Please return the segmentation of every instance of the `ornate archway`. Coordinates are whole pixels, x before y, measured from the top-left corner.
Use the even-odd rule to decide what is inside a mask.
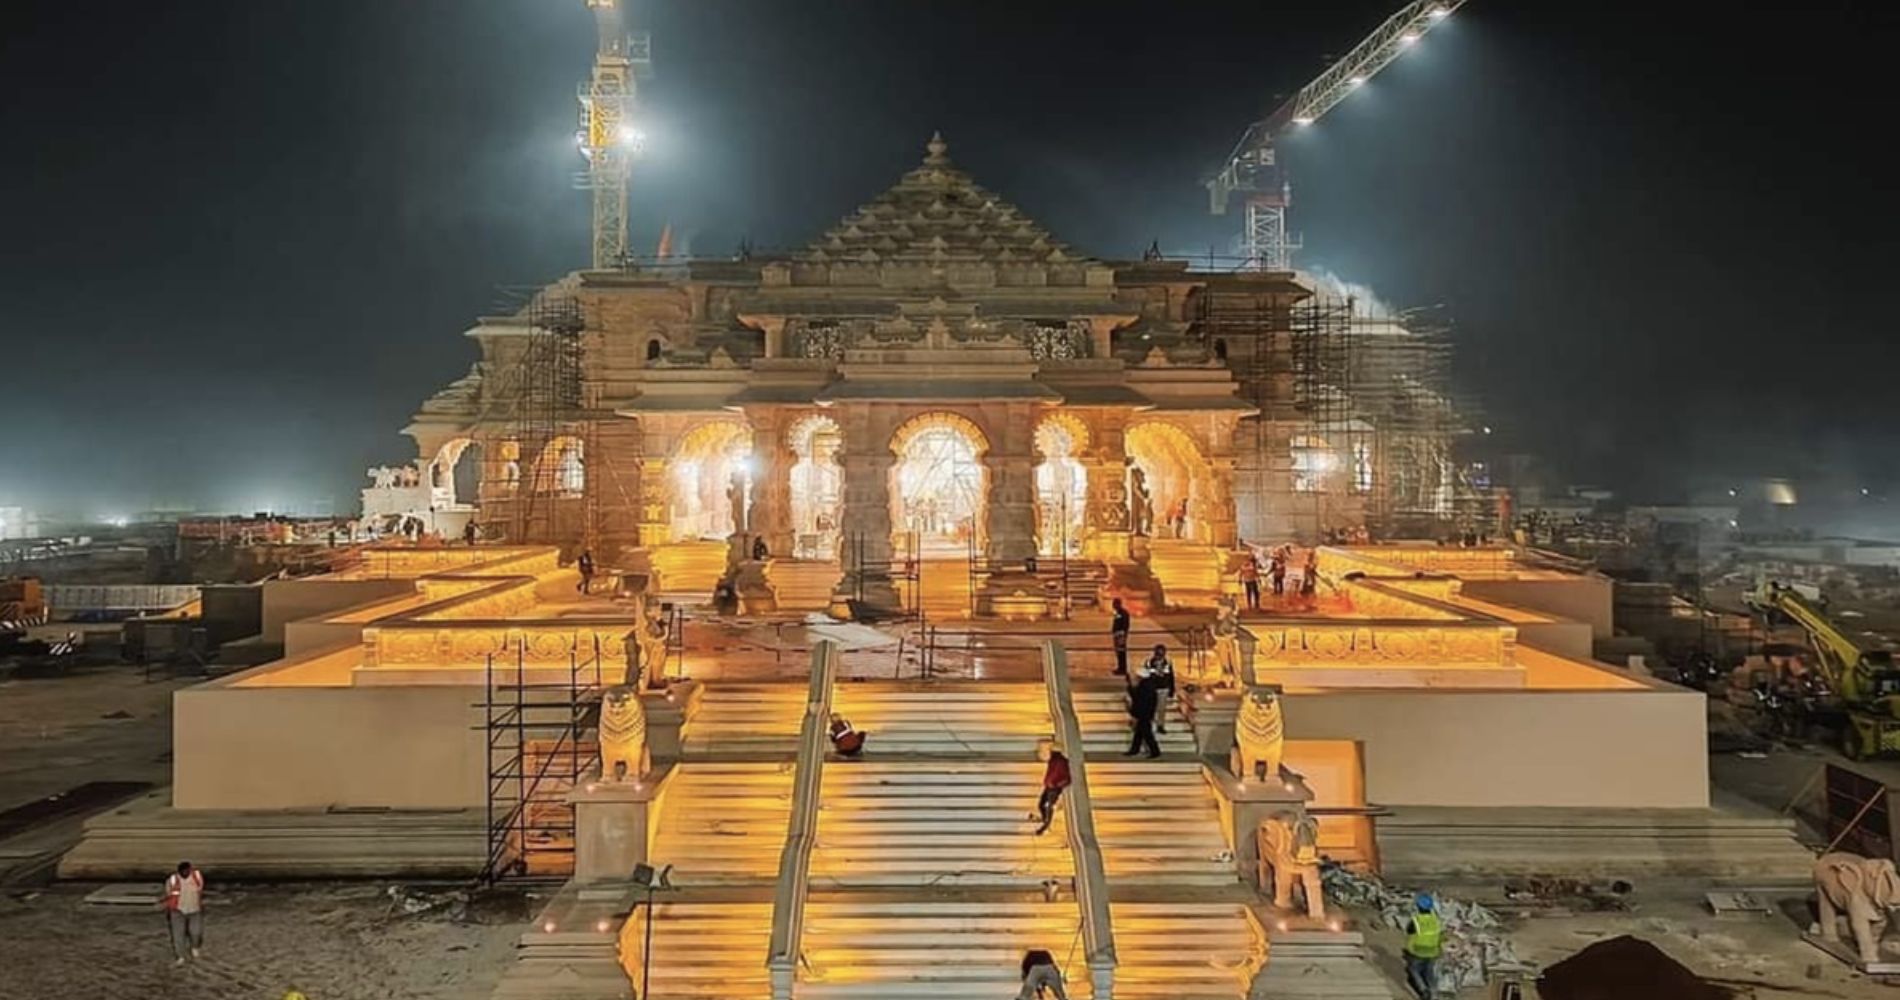
[[[429,481],[437,507],[455,506],[468,507],[479,503],[485,449],[470,437],[459,437],[446,442],[438,451],[428,467]]]
[[[750,502],[752,434],[750,427],[737,420],[714,420],[695,426],[682,435],[667,462],[670,534],[673,540],[725,540],[742,524]]]
[[[1036,451],[1041,460],[1035,471],[1038,553],[1047,556],[1079,554],[1087,525],[1088,495],[1087,471],[1079,459],[1090,442],[1086,423],[1072,414],[1057,413],[1046,416],[1037,428],[1034,439]]]
[[[786,443],[795,457],[789,472],[789,500],[793,537],[793,557],[803,559],[831,559],[836,556],[840,534],[843,476],[838,457],[842,444],[842,433],[836,421],[822,414],[811,414],[797,420],[787,431]]]
[[[982,547],[987,504],[988,475],[982,459],[991,447],[987,436],[973,421],[951,412],[930,412],[913,417],[898,428],[891,438],[891,449],[897,458],[891,473],[892,523],[897,534],[914,536],[919,553],[960,557]]]
[[[572,435],[561,435],[552,439],[544,446],[535,462],[533,484],[536,492],[561,497],[578,497],[584,493],[586,482],[584,444],[580,438]]]
[[[1146,533],[1156,537],[1208,540],[1208,512],[1205,505],[1212,500],[1211,466],[1200,446],[1187,431],[1164,421],[1149,421],[1130,426],[1125,437],[1126,452],[1130,460],[1131,498],[1140,506],[1138,485],[1147,491],[1151,517],[1147,518]]]

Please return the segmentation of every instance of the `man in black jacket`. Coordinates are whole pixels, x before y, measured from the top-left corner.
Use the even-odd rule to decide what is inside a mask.
[[[1144,677],[1131,688],[1130,695],[1130,712],[1134,725],[1133,735],[1130,746],[1123,756],[1133,756],[1145,749],[1150,760],[1161,755],[1153,727],[1159,704],[1160,688],[1155,677],[1150,675]]]

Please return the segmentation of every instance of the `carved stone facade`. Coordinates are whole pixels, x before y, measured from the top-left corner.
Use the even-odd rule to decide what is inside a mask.
[[[512,519],[566,533],[551,540],[626,569],[687,565],[663,550],[736,538],[731,560],[836,557],[839,595],[888,602],[921,527],[943,536],[924,558],[962,557],[1018,592],[1052,553],[1104,564],[1121,583],[1140,591],[1149,547],[1138,535],[1131,484],[1138,471],[1152,493],[1153,533],[1172,547],[1204,547],[1211,558],[1270,527],[1252,425],[1279,417],[1262,411],[1241,362],[1257,355],[1215,346],[1196,324],[1196,303],[1214,288],[1283,307],[1309,293],[1285,274],[1204,274],[1173,261],[1106,262],[1082,255],[951,164],[944,142],[933,138],[922,164],[802,250],[780,258],[698,261],[632,270],[579,272],[548,290],[579,304],[582,405],[558,430],[585,441],[584,488],[558,498],[553,520]],[[487,440],[482,507],[527,510],[546,481],[531,470],[547,443],[524,431],[520,399],[535,331],[522,317],[485,320],[472,331],[484,358],[425,406],[408,430],[428,457],[459,440]],[[918,499],[921,462],[950,460],[960,464],[950,487],[972,494],[965,511]],[[959,438],[926,458],[895,452],[899,429],[922,419]],[[747,483],[744,525],[715,508],[730,476]],[[1044,455],[1038,428],[1059,419],[1072,454]],[[505,445],[530,472],[511,481],[501,470]],[[813,425],[829,436],[810,458]]]

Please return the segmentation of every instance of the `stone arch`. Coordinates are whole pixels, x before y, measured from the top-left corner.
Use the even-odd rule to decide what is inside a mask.
[[[785,445],[794,456],[787,473],[789,478],[787,495],[792,526],[792,553],[795,558],[829,559],[835,557],[840,536],[843,487],[843,472],[839,457],[842,447],[842,430],[836,420],[827,414],[811,413],[796,419],[786,431]]]
[[[736,476],[742,491],[741,503],[749,507],[753,431],[747,423],[733,418],[717,418],[692,425],[676,442],[667,463],[671,535],[674,540],[724,539],[738,529],[738,521],[730,491]]]
[[[1153,535],[1208,540],[1208,505],[1214,498],[1211,476],[1211,465],[1202,446],[1192,433],[1166,420],[1147,420],[1131,425],[1125,435],[1126,452],[1133,467],[1141,470],[1152,497],[1153,523],[1148,530]],[[1175,526],[1183,523],[1177,515],[1184,500],[1186,505],[1185,533]]]
[[[584,443],[581,438],[573,435],[559,435],[549,440],[537,457],[534,466],[534,487],[537,492],[553,494],[559,496],[579,496],[585,491],[586,481]]]
[[[889,494],[894,537],[914,537],[917,549],[924,555],[953,556],[984,547],[990,474],[983,458],[990,452],[990,438],[977,423],[967,417],[950,411],[929,411],[912,416],[894,431],[889,443],[896,460],[892,465]]]
[[[1036,427],[1033,440],[1035,450],[1040,459],[1034,470],[1036,542],[1037,553],[1047,556],[1079,553],[1086,532],[1088,505],[1088,472],[1081,460],[1090,443],[1089,427],[1075,414],[1056,411],[1046,414]]]
[[[440,502],[461,506],[472,506],[478,502],[484,466],[485,448],[471,437],[464,436],[451,439],[443,444],[429,464],[428,480],[434,495]]]

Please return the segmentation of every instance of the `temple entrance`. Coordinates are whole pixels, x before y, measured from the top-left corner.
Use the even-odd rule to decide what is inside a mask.
[[[1146,489],[1152,514],[1145,533],[1154,538],[1206,541],[1211,539],[1205,510],[1200,507],[1206,495],[1205,482],[1210,467],[1197,446],[1187,433],[1169,424],[1152,422],[1133,426],[1126,434],[1126,449],[1131,461],[1130,495],[1138,506],[1140,489]]]
[[[725,541],[743,522],[750,503],[752,442],[749,428],[734,421],[720,421],[696,427],[682,438],[670,462],[672,538],[676,541]]]
[[[892,447],[898,459],[892,473],[893,520],[896,533],[914,535],[922,558],[963,558],[982,548],[987,476],[980,457],[987,449],[987,440],[971,421],[951,414],[926,414],[910,420],[894,434]]]
[[[790,506],[793,535],[793,558],[830,560],[837,558],[842,490],[842,470],[837,458],[842,443],[838,424],[829,417],[813,416],[798,421],[789,432],[789,446],[797,458],[790,470]]]
[[[1038,553],[1046,556],[1079,555],[1086,521],[1088,485],[1086,471],[1077,457],[1086,441],[1086,428],[1074,418],[1051,417],[1038,427],[1035,438],[1036,447],[1043,460],[1036,468],[1037,526]]]
[[[484,450],[481,445],[468,438],[456,438],[443,445],[429,468],[433,503],[438,509],[454,506],[472,506],[479,502]]]

